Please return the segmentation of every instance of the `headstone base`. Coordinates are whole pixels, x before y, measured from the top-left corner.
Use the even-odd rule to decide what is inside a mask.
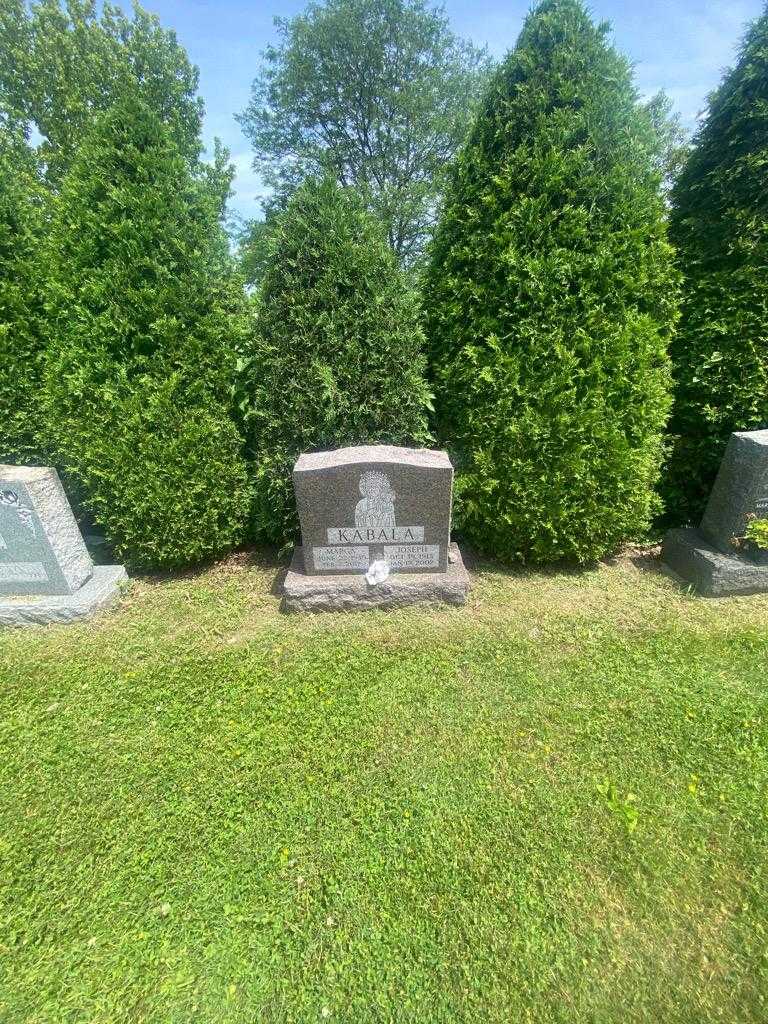
[[[702,596],[715,597],[746,595],[768,592],[768,565],[755,563],[741,557],[726,555],[712,546],[698,529],[671,529],[664,538],[661,556],[663,561],[682,578],[693,585]]]
[[[0,626],[13,627],[57,623],[71,623],[88,618],[111,603],[119,595],[119,584],[128,579],[124,566],[94,566],[93,576],[73,595],[53,596],[48,595],[15,597],[0,596]]]
[[[465,605],[470,587],[470,580],[457,545],[453,543],[449,546],[448,569],[446,573],[410,573],[394,572],[382,583],[369,585],[364,575],[346,575],[330,576],[308,575],[304,572],[302,548],[296,549],[283,585],[282,611],[311,613],[331,611],[355,611],[376,608],[396,608],[419,604],[435,605],[440,604]]]

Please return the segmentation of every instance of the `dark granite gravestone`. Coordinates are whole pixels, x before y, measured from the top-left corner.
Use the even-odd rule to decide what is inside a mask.
[[[701,532],[714,547],[726,554],[733,554],[735,546],[734,540],[744,536],[749,521],[753,518],[764,518],[768,507],[768,430],[734,433],[730,438],[700,526]]]
[[[0,625],[20,625],[29,623],[72,620],[85,617],[117,593],[117,581],[127,578],[122,566],[95,567],[87,550],[56,472],[50,468],[0,465]]]
[[[699,529],[673,529],[665,536],[662,548],[662,558],[669,566],[706,596],[719,596],[768,592],[768,560],[765,553],[743,542],[749,520],[768,517],[768,430],[738,432],[731,435]]]
[[[453,469],[445,452],[384,446],[362,446],[301,455],[294,466],[293,479],[303,541],[285,582],[283,607],[290,611],[396,605],[428,601],[465,602],[469,582],[457,547],[450,542]]]
[[[292,473],[301,527],[305,573],[359,574],[367,571],[372,562],[383,558],[394,571],[402,570],[413,573],[447,571],[450,530],[453,469],[445,452],[376,446],[364,446],[299,456]]]

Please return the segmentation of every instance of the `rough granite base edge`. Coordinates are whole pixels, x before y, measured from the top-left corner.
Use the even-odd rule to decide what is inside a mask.
[[[74,596],[92,577],[94,565],[84,542],[56,469],[42,471],[37,479],[30,481],[27,485],[42,527],[69,588],[69,596]]]
[[[120,593],[120,584],[128,579],[124,566],[94,566],[93,575],[76,593],[69,595],[12,598],[0,597],[0,627],[15,627],[76,622],[90,617],[113,602]]]
[[[369,585],[363,575],[313,576],[304,574],[302,550],[297,547],[283,585],[281,611],[288,613],[313,613],[331,611],[356,611],[377,608],[398,608],[419,604],[434,605],[445,604],[460,606],[465,604],[470,587],[470,580],[457,545],[452,543],[449,548],[449,563],[447,573],[426,573],[418,574],[394,573],[381,584]]]
[[[768,592],[768,565],[754,563],[742,558],[725,555],[712,546],[698,529],[671,529],[663,539],[661,558],[683,580],[693,585],[702,596],[713,597],[748,595]]]

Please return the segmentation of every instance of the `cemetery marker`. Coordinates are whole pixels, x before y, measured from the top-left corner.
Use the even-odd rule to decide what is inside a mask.
[[[303,545],[297,551],[284,585],[283,609],[310,611],[399,606],[416,603],[465,603],[469,582],[458,548],[450,541],[453,469],[446,452],[386,446],[361,446],[301,455],[294,466],[293,477]]]
[[[22,467],[2,464],[0,468],[0,624],[11,626],[55,622],[70,622],[87,617],[111,601],[118,594],[118,583],[128,578],[123,566],[94,566],[86,547],[55,469],[39,467]]]
[[[738,432],[731,435],[699,529],[675,529],[668,532],[663,542],[661,559],[705,596],[720,596],[768,592],[768,553],[745,543],[743,539],[750,519],[768,518],[768,429],[748,432]]]

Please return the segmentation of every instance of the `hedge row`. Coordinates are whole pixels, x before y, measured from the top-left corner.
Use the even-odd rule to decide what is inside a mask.
[[[300,450],[366,442],[421,445],[429,440],[419,306],[378,225],[357,196],[328,181],[310,182],[297,194],[275,236],[273,260],[257,304],[247,299],[221,230],[221,195],[180,150],[173,133],[137,92],[116,100],[84,141],[49,205],[49,222],[42,231],[31,190],[15,172],[30,154],[22,139],[16,140],[10,177],[19,188],[4,195],[0,256],[5,286],[1,339],[9,358],[1,389],[20,403],[6,433],[4,458],[10,461],[54,461],[83,512],[103,529],[117,554],[135,568],[173,568],[220,555],[250,536],[282,543],[296,533],[289,469]],[[37,281],[43,282],[38,306],[28,308]],[[30,163],[29,178],[41,186]]]
[[[39,283],[37,256],[44,225],[44,194],[34,156],[21,126],[6,113],[0,112],[0,411],[1,426],[0,461],[24,463],[33,462],[41,456],[36,439],[39,414],[38,401],[44,347],[42,293]]]
[[[376,221],[358,196],[328,180],[309,181],[296,193],[271,235],[267,266],[258,294],[247,298],[221,226],[228,176],[220,160],[212,170],[199,162],[193,117],[172,118],[125,65],[120,90],[76,148],[58,146],[54,179],[47,178],[10,107],[0,117],[0,401],[6,409],[1,459],[56,462],[86,513],[133,567],[176,567],[220,555],[250,536],[281,543],[297,535],[289,469],[299,452],[357,443],[444,444],[456,462],[456,527],[479,548],[507,561],[588,563],[644,532],[659,509],[654,489],[662,465],[674,374],[673,455],[662,485],[671,519],[697,513],[729,430],[768,425],[768,236],[765,179],[768,149],[768,14],[751,28],[736,66],[721,86],[672,196],[672,246],[668,243],[657,130],[634,89],[630,67],[577,0],[542,0],[528,17],[516,47],[499,68],[453,170],[422,281],[399,268]],[[189,72],[179,93],[184,112],[195,112]],[[674,335],[682,281],[682,321]]]

